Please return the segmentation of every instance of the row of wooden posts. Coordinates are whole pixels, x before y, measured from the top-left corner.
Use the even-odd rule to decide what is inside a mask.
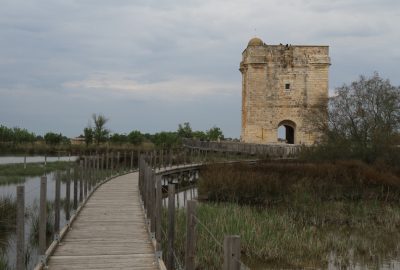
[[[79,211],[82,205],[91,195],[100,183],[116,175],[125,173],[126,171],[134,169],[134,152],[131,152],[130,167],[127,166],[127,156],[125,151],[122,165],[120,161],[120,153],[115,154],[111,153],[98,154],[80,157],[79,165],[74,168],[78,173],[74,172],[74,177],[71,173],[71,168],[66,171],[65,206],[65,219],[67,223],[61,230],[60,227],[61,191],[61,177],[56,173],[55,186],[54,215],[54,240],[48,249],[47,247],[46,234],[47,229],[46,227],[48,215],[47,210],[47,176],[42,176],[40,182],[39,213],[39,237],[38,250],[40,257],[39,265],[46,265],[48,257],[67,230]],[[16,269],[19,270],[25,269],[25,188],[22,184],[17,187],[17,205],[16,234],[17,238],[16,247]],[[71,181],[73,186],[72,189],[73,197],[71,202]],[[71,206],[75,212],[71,217]]]
[[[173,166],[167,167],[162,170],[156,168],[154,160],[155,157],[151,155],[141,155],[139,161],[139,188],[148,223],[150,234],[155,243],[156,254],[168,270],[172,270],[176,269],[176,258],[174,245],[175,241],[175,195],[177,191],[174,184],[168,183],[167,232],[163,232],[162,225],[162,209],[163,205],[162,202],[163,198],[162,187],[163,177],[168,174],[170,170],[176,170],[178,166]],[[188,200],[186,204],[186,237],[184,270],[195,270],[196,246],[196,226],[199,220],[196,214],[197,200]],[[224,259],[223,270],[237,270],[241,269],[240,252],[240,237],[236,235],[226,235],[224,239],[224,249],[223,253]],[[197,163],[193,165],[180,166],[180,170],[198,170],[202,165]],[[163,233],[167,239],[167,254],[162,255],[162,237]]]

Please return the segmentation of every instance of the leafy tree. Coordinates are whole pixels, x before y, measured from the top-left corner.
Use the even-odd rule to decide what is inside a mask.
[[[115,143],[120,144],[128,142],[128,136],[124,134],[121,134],[115,133],[111,135],[109,139],[112,143]]]
[[[179,143],[179,138],[175,132],[163,132],[165,131],[154,134],[154,136],[152,141],[156,146],[160,146],[169,148]]]
[[[14,144],[22,143],[27,142],[34,142],[36,138],[36,134],[32,133],[25,129],[22,129],[18,127],[15,127],[12,129],[13,135],[12,139]]]
[[[94,123],[93,134],[93,138],[97,145],[98,145],[102,142],[105,142],[110,132],[109,131],[105,126],[108,120],[106,117],[100,114],[99,115],[93,114],[92,117]]]
[[[85,142],[87,146],[93,142],[93,130],[90,126],[86,126],[88,127],[84,128],[84,134]]]
[[[336,89],[335,96],[329,99],[327,108],[323,105],[318,108],[319,112],[312,112],[310,117],[315,123],[315,127],[319,129],[323,134],[323,140],[322,147],[330,147],[322,151],[327,154],[334,155],[338,157],[346,156],[352,158],[360,158],[370,162],[393,152],[393,145],[397,142],[400,125],[400,87],[395,87],[387,80],[381,78],[378,73],[374,73],[369,79],[362,75],[358,81],[353,82],[349,85],[344,85]]]
[[[182,138],[192,138],[192,129],[189,122],[185,122],[183,125],[179,124],[177,132],[177,135]]]
[[[205,132],[201,131],[193,131],[192,133],[192,137],[196,139],[203,140],[207,140],[207,134]]]
[[[128,141],[133,144],[135,145],[139,145],[143,142],[144,136],[140,131],[134,130],[128,134]]]
[[[1,125],[0,126],[0,142],[9,142],[13,141],[13,130],[5,126]]]
[[[49,132],[44,135],[44,139],[47,145],[48,144],[55,145],[60,144],[63,138],[62,133],[58,134],[51,132]]]
[[[215,141],[219,139],[223,139],[224,137],[222,130],[218,127],[215,126],[207,130],[207,136],[209,140],[213,140]]]

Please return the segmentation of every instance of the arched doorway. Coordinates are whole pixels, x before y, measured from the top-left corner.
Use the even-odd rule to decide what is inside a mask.
[[[295,142],[295,133],[296,125],[293,121],[289,120],[282,120],[278,125],[278,140],[279,142],[283,142],[289,144],[294,144]]]

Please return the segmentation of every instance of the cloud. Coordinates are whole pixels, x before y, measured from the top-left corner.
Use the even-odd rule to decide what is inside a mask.
[[[237,137],[240,130],[240,102],[241,76],[238,70],[242,52],[250,38],[256,34],[268,44],[288,43],[293,44],[323,44],[330,45],[332,64],[330,71],[330,89],[357,79],[359,74],[370,74],[376,70],[396,84],[400,84],[397,68],[400,57],[400,33],[397,28],[400,22],[400,2],[396,0],[246,0],[173,0],[169,1],[95,0],[3,0],[0,12],[0,106],[0,121],[24,123],[29,118],[33,125],[43,125],[30,116],[33,108],[28,105],[28,98],[35,100],[36,113],[48,106],[47,101],[62,102],[62,106],[53,106],[59,117],[43,123],[63,127],[56,120],[69,117],[68,108],[73,107],[75,122],[106,106],[109,116],[116,110],[115,121],[121,121],[115,125],[122,128],[127,120],[119,111],[123,102],[124,114],[140,114],[147,115],[168,104],[175,104],[166,115],[173,119],[169,122],[154,114],[153,121],[142,121],[140,127],[144,129],[156,129],[166,124],[189,116],[199,122],[199,126],[209,127],[208,123],[215,120],[219,123],[229,123],[226,129],[231,130],[229,136]],[[51,119],[44,111],[40,118]],[[184,107],[176,106],[180,102],[186,102]],[[74,127],[72,119],[68,130]],[[233,124],[232,115],[238,118]],[[181,110],[174,112],[175,107]]]
[[[115,98],[132,98],[144,100],[154,100],[174,102],[190,101],[203,96],[230,96],[238,92],[239,86],[234,84],[213,81],[192,77],[178,77],[160,81],[148,82],[141,82],[127,75],[98,73],[90,76],[86,79],[78,81],[65,82],[63,86],[67,89],[74,91],[93,93],[113,96]]]

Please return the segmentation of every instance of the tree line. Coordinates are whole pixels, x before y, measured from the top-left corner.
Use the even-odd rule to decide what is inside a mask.
[[[154,134],[144,133],[138,130],[134,130],[127,134],[125,133],[111,133],[109,129],[105,126],[109,119],[102,115],[93,114],[92,117],[93,124],[89,123],[87,127],[84,128],[82,137],[84,138],[86,145],[94,144],[98,145],[102,143],[108,142],[116,144],[124,144],[129,143],[135,145],[139,145],[145,142],[150,142],[157,146],[170,147],[180,144],[182,138],[193,138],[201,140],[223,140],[224,136],[222,130],[218,127],[214,126],[206,131],[196,131],[192,130],[190,123],[186,122],[178,125],[178,129],[175,131],[162,131]]]
[[[98,145],[106,143],[117,144],[132,144],[138,146],[145,142],[152,143],[159,147],[171,147],[180,144],[182,138],[195,138],[201,140],[221,140],[225,138],[222,131],[219,127],[214,126],[206,131],[196,131],[192,130],[189,121],[178,125],[177,131],[163,131],[152,134],[148,133],[143,133],[138,130],[134,130],[129,133],[112,133],[106,126],[108,119],[104,116],[100,114],[93,114],[90,123],[83,129],[83,133],[79,136],[84,140],[86,145]],[[49,145],[66,145],[71,144],[70,139],[60,133],[48,132],[42,136],[36,134],[25,129],[17,127],[10,128],[0,124],[0,143],[10,143],[15,144],[28,143],[43,142]]]

